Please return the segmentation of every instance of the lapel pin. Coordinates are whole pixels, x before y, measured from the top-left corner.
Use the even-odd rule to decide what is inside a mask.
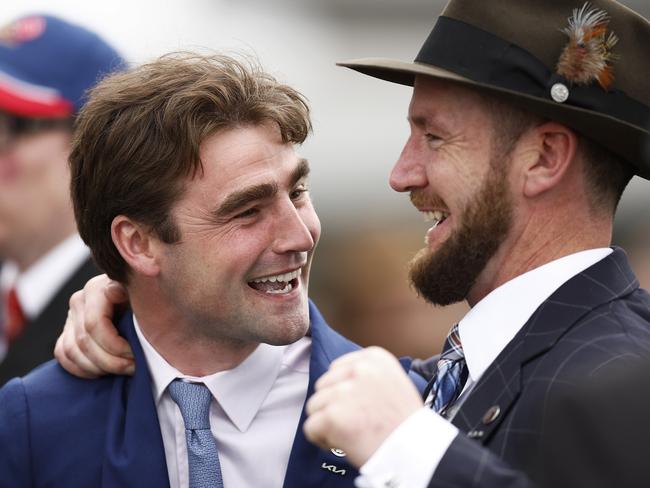
[[[490,407],[485,413],[482,418],[482,422],[484,425],[488,425],[494,422],[499,416],[501,412],[500,407],[497,405],[493,405],[495,406]]]
[[[346,453],[341,449],[335,448],[331,448],[330,450],[332,454],[333,454],[338,457],[345,457],[346,455]]]

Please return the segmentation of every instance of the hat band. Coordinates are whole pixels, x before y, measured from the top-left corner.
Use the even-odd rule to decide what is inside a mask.
[[[573,85],[561,76],[549,70],[541,61],[528,51],[486,31],[461,21],[447,17],[441,16],[415,59],[415,62],[432,65],[455,73],[478,83],[489,85],[551,101],[551,88],[557,83],[562,83],[569,88],[569,96],[565,103],[574,106],[605,114],[632,124],[650,132],[650,110],[643,104],[631,98],[619,90],[611,90],[607,92],[597,85]]]

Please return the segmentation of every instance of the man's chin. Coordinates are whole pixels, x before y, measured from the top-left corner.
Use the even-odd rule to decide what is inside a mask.
[[[271,333],[267,334],[264,341],[265,343],[276,346],[280,346],[292,344],[306,336],[309,329],[309,319],[296,322],[290,321],[280,326]]]
[[[464,301],[474,280],[464,279],[469,277],[464,273],[460,273],[455,261],[444,256],[444,253],[439,250],[433,250],[426,248],[419,251],[410,263],[409,276],[411,284],[418,294],[428,302],[436,306],[445,306]]]

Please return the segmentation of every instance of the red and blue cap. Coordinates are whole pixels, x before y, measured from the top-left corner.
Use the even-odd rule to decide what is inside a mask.
[[[31,15],[16,20],[0,29],[0,110],[24,117],[43,118],[61,118],[75,115],[84,104],[86,91],[108,74],[124,67],[125,63],[120,54],[96,34],[86,29],[49,15]]]

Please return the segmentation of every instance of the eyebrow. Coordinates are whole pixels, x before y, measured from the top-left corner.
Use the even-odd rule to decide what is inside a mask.
[[[308,176],[310,172],[310,167],[308,161],[304,158],[300,158],[298,164],[291,174],[290,181],[290,186],[294,186],[297,182],[304,178]]]
[[[214,215],[221,218],[234,213],[255,201],[269,199],[275,196],[279,190],[277,183],[265,183],[252,186],[234,192],[227,196],[218,208],[214,211]],[[304,178],[309,174],[310,169],[307,159],[301,158],[297,166],[292,172],[290,176],[290,187],[294,186],[297,182]]]

